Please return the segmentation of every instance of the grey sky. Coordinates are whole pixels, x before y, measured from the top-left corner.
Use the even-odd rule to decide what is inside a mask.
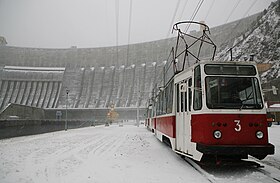
[[[181,20],[190,20],[195,8],[200,0],[0,0],[0,36],[4,36],[7,40],[9,46],[31,47],[54,48],[68,48],[72,46],[83,47],[93,47],[123,45],[129,43],[135,43],[163,39],[174,35],[168,33],[173,23],[172,20],[175,14],[174,22]],[[199,21],[204,20],[211,27],[219,25],[259,12],[268,7],[273,0],[204,0],[194,20]],[[116,5],[119,1],[118,44],[116,40]],[[129,17],[130,2],[132,2],[130,41],[128,41],[129,23]],[[254,6],[248,11],[251,5]]]

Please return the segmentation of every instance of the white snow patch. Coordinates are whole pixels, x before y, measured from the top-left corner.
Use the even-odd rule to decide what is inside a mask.
[[[37,135],[0,140],[0,182],[2,183],[51,182],[56,182],[75,183],[79,182],[110,183],[128,183],[132,182],[141,183],[175,183],[192,182],[197,183],[209,181],[199,173],[168,147],[156,139],[154,135],[143,126],[139,127],[128,125],[121,127],[114,125],[108,127],[101,126],[70,130]],[[256,182],[274,182],[261,173],[247,169],[240,168],[236,169],[223,169],[218,171],[212,170],[208,171],[207,176],[216,182],[239,183],[247,182],[251,183]],[[280,154],[277,149],[280,149],[280,126],[273,125],[269,130],[271,141],[276,147],[276,154],[268,157],[261,162],[266,164],[265,170],[280,180]]]

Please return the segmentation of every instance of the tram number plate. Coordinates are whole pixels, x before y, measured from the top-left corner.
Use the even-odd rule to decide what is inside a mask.
[[[240,120],[234,120],[234,123],[236,123],[236,127],[235,128],[234,127],[235,131],[240,132],[241,131],[241,127]]]

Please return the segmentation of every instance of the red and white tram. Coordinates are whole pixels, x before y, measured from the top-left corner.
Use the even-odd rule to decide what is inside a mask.
[[[217,159],[247,159],[249,154],[258,159],[262,159],[271,154],[274,154],[274,146],[269,143],[266,114],[261,87],[256,65],[250,62],[218,62],[211,61],[207,62],[199,62],[188,68],[174,74],[154,96],[150,101],[148,109],[146,123],[148,128],[152,130],[160,141],[165,142],[171,146],[172,150],[179,154],[193,159],[199,161],[213,157]]]
[[[157,138],[161,141],[167,142],[175,152],[199,161],[204,157],[213,156],[217,158],[234,158],[245,159],[250,155],[261,160],[270,154],[274,154],[274,146],[269,143],[266,116],[266,111],[263,100],[261,88],[256,66],[252,64],[235,62],[222,63],[212,62],[202,62],[194,65],[187,70],[181,72],[173,77],[165,87],[158,94],[154,100],[149,106],[147,123],[148,127],[154,132]]]

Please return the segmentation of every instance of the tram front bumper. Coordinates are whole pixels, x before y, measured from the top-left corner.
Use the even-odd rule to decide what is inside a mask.
[[[274,154],[274,145],[273,145],[269,143],[266,145],[208,145],[197,143],[196,148],[196,150],[204,154],[213,155],[222,155],[229,156],[242,155],[240,156],[246,155],[250,155],[254,157],[264,157],[270,154]]]

